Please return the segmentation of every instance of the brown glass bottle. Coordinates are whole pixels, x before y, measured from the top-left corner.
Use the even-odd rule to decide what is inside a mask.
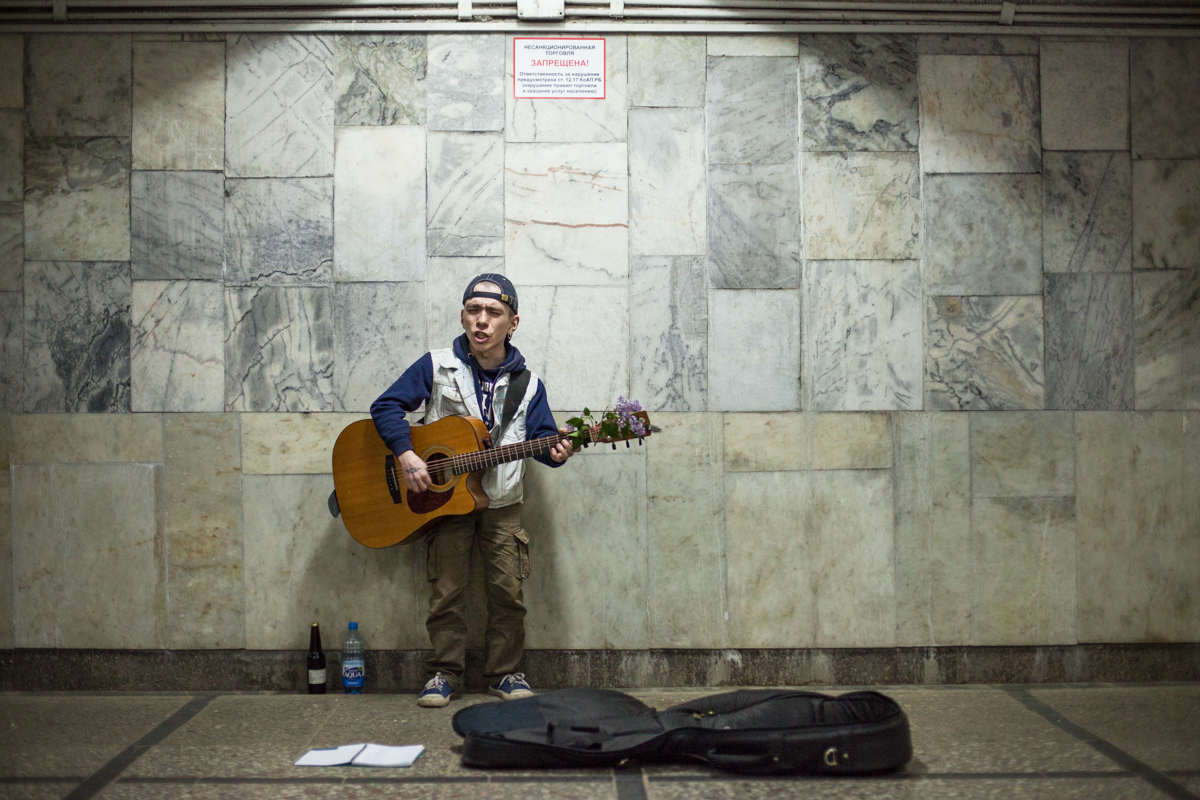
[[[319,626],[316,622],[311,625],[310,648],[307,659],[308,693],[313,694],[323,694],[327,692],[327,682],[326,659],[322,647]]]

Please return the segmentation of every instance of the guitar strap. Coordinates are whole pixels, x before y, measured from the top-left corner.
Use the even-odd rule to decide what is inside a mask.
[[[498,446],[508,426],[511,422],[527,390],[531,375],[529,369],[522,369],[517,372],[511,373],[495,444]]]

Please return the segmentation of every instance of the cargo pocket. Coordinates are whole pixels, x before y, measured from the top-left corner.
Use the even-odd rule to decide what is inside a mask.
[[[522,529],[518,528],[514,535],[516,539],[517,547],[517,566],[518,576],[522,581],[529,577],[531,570],[528,548],[528,534]]]

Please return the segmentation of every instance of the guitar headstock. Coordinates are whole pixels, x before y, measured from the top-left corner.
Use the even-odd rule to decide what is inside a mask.
[[[588,439],[583,445],[602,443],[611,443],[615,450],[616,442],[625,441],[628,447],[630,441],[637,439],[640,444],[647,437],[662,430],[656,426],[652,425],[647,412],[643,411],[632,412],[631,416],[640,424],[640,432],[637,425],[620,426],[616,423],[607,421],[587,427]]]

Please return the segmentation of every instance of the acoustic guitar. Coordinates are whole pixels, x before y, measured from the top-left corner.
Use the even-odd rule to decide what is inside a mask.
[[[399,461],[380,438],[371,419],[354,422],[342,431],[333,448],[334,493],[330,498],[330,510],[341,515],[349,534],[360,543],[374,549],[417,541],[446,517],[464,515],[488,508],[489,500],[482,488],[482,471],[499,464],[549,453],[565,436],[554,435],[493,448],[489,433],[483,422],[472,417],[449,416],[428,425],[410,427],[413,450],[426,462],[433,486],[425,492],[412,493],[404,482]],[[645,437],[600,435],[599,426],[584,429],[585,445],[595,443],[606,443]],[[647,436],[654,431],[645,412],[634,413],[643,421]]]

